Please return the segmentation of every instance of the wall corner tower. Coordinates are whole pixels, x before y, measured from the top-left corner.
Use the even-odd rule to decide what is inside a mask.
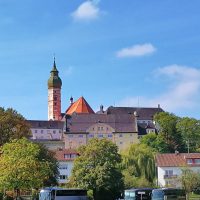
[[[58,74],[59,74],[59,70],[58,72],[56,65],[55,58],[54,56],[54,60],[53,67],[50,73],[51,73],[50,77],[48,80],[48,120],[61,120],[61,90],[62,82]]]

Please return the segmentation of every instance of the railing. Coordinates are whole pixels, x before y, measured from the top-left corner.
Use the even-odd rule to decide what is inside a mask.
[[[173,175],[164,175],[164,179],[173,179],[178,177],[178,175],[171,174]]]

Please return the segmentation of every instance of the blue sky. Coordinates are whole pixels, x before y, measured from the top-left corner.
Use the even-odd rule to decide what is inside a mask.
[[[47,119],[47,83],[53,63],[53,55],[56,54],[56,64],[63,82],[62,91],[62,112],[69,106],[69,99],[71,95],[76,99],[83,95],[94,110],[98,110],[100,104],[104,104],[105,108],[111,105],[120,106],[156,107],[159,103],[163,109],[181,116],[200,118],[200,14],[199,10],[200,0],[166,0],[162,1],[158,0],[145,1],[141,0],[96,0],[92,1],[76,0],[0,0],[0,83],[1,87],[0,106],[14,108],[28,119]]]

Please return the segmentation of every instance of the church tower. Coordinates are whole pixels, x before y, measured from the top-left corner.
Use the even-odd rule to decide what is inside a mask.
[[[61,90],[62,82],[58,74],[60,74],[59,73],[56,67],[55,57],[54,56],[54,61],[53,68],[52,68],[50,77],[48,80],[48,120],[61,120]]]

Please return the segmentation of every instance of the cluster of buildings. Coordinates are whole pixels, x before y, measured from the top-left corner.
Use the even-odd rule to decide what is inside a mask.
[[[100,105],[99,111],[95,112],[91,107],[84,97],[80,97],[76,102],[71,96],[69,103],[66,107],[65,112],[61,112],[61,93],[62,81],[59,76],[59,73],[56,66],[55,59],[54,62],[50,77],[48,81],[48,120],[27,120],[31,127],[32,136],[31,140],[44,144],[49,149],[55,151],[56,158],[59,162],[59,169],[60,173],[59,182],[61,184],[67,183],[68,177],[70,176],[73,165],[73,161],[78,155],[77,148],[82,145],[87,145],[88,141],[93,138],[105,138],[115,143],[118,147],[119,151],[126,149],[132,144],[139,142],[140,137],[149,133],[156,133],[158,129],[153,120],[155,114],[163,111],[159,104],[156,108],[126,107],[119,107],[111,106],[104,110],[103,105]],[[164,179],[158,181],[160,186],[165,186],[167,182],[170,178],[166,176],[169,173],[174,175],[172,171],[178,175],[177,170],[171,171],[171,165],[167,166],[172,161],[166,163],[161,160],[167,158],[160,156],[157,161],[158,171],[158,176],[160,176]],[[164,165],[167,167],[165,171]]]

